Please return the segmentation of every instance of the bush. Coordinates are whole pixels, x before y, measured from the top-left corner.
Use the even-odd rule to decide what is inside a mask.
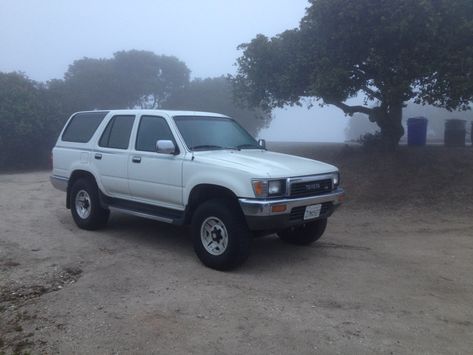
[[[58,108],[53,105],[46,89],[40,84],[29,79],[20,73],[0,73],[0,170],[9,170],[20,168],[45,167],[54,141],[58,126],[57,117]]]

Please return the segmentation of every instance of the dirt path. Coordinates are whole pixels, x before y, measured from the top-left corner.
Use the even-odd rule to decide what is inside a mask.
[[[196,260],[186,230],[151,221],[114,214],[107,229],[97,232],[82,231],[76,227],[64,205],[64,195],[50,186],[47,172],[0,176],[0,353],[4,352],[117,354],[138,353],[256,354],[371,353],[471,353],[473,345],[473,219],[470,215],[423,209],[358,209],[355,203],[348,204],[331,219],[326,234],[319,243],[310,247],[292,247],[285,245],[274,236],[255,240],[252,256],[242,268],[230,273],[217,272],[204,267]]]

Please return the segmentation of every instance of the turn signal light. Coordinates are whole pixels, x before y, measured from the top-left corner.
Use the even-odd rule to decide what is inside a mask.
[[[273,205],[271,209],[273,213],[274,212],[277,213],[286,211],[287,207],[287,206],[283,204],[281,205]]]
[[[262,181],[253,181],[253,185],[254,191],[256,196],[260,197],[261,196],[265,196],[266,194],[266,184]]]

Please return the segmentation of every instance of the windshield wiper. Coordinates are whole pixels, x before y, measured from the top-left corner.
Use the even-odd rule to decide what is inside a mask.
[[[240,144],[242,145],[237,145],[237,147],[236,147],[238,150],[243,149],[251,149],[251,148],[255,149],[259,149],[260,147],[258,145],[252,144]]]
[[[227,148],[217,145],[198,145],[190,147],[191,150],[208,149],[225,149]]]

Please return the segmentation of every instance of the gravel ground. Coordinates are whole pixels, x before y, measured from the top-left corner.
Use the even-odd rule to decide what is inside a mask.
[[[423,205],[391,208],[384,204],[360,207],[353,200],[345,205],[329,221],[329,227],[321,241],[309,247],[286,246],[275,235],[254,240],[252,256],[240,269],[225,273],[203,267],[194,255],[186,229],[114,213],[107,228],[97,232],[78,230],[65,206],[64,195],[50,186],[47,172],[0,175],[0,353],[123,354],[133,353],[260,354],[367,353],[448,353],[471,354],[473,346],[473,220],[471,213]]]

